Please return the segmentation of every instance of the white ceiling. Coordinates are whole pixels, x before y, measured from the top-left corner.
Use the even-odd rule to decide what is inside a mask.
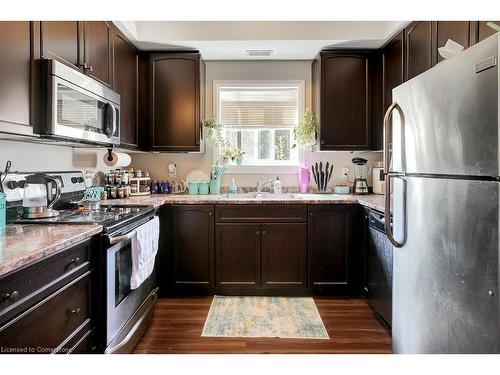
[[[133,42],[139,48],[145,50],[180,50],[192,49],[199,50],[205,60],[257,60],[261,59],[286,60],[306,60],[313,59],[320,50],[327,47],[346,48],[378,48],[407,23],[402,21],[204,21],[200,22],[190,21],[118,21],[114,22]],[[270,57],[249,57],[245,54],[247,49],[270,49],[274,51]]]

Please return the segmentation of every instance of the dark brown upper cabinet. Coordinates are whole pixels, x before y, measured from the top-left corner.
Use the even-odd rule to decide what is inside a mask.
[[[476,29],[477,41],[481,41],[494,34],[496,32],[486,24],[490,21],[479,21],[476,26],[477,30]],[[500,26],[500,21],[491,21],[498,25]]]
[[[112,46],[113,36],[112,38],[113,26],[110,22],[102,21],[88,21],[84,23],[84,52],[83,69],[86,74],[106,84],[111,85],[112,83],[112,55],[113,51]]]
[[[370,67],[370,53],[356,52],[322,51],[319,56],[313,63],[313,97],[316,115],[320,128],[320,150],[366,150],[370,149]]]
[[[116,28],[114,28],[113,37],[113,88],[120,96],[120,141],[122,147],[133,148],[137,148],[139,144],[138,135],[138,52],[135,46]]]
[[[405,30],[405,79],[408,80],[427,70],[433,66],[433,31],[432,22],[428,21],[414,21]]]
[[[200,150],[200,140],[202,104],[201,88],[204,66],[199,53],[188,52],[184,53],[154,53],[149,56],[149,133],[148,148],[152,151],[179,152],[194,152]]]
[[[434,48],[434,53],[435,57],[434,62],[436,63],[442,61],[443,59],[438,52],[438,48],[444,46],[449,38],[467,48],[475,42],[471,38],[475,22],[467,21],[436,21],[434,23],[436,44]]]
[[[51,59],[55,59],[65,63],[76,67],[80,70],[82,53],[81,49],[82,23],[77,21],[39,21],[40,49],[41,58]]]
[[[0,60],[0,132],[29,135],[33,133],[33,115],[32,106],[33,100],[32,67],[32,60],[31,37],[33,24],[30,22],[2,22],[0,24],[0,51],[2,51],[2,57]]]

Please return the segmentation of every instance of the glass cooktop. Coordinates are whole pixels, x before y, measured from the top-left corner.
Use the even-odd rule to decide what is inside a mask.
[[[93,224],[106,226],[120,222],[136,217],[140,216],[154,209],[150,206],[135,206],[131,207],[115,206],[102,206],[99,210],[92,211],[70,210],[59,210],[59,215],[55,217],[47,218],[28,219],[22,218],[17,218],[12,221],[14,223],[50,224]]]

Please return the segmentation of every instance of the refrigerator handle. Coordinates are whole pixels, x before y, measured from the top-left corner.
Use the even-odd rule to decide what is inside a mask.
[[[387,110],[384,117],[384,162],[385,186],[385,222],[390,224],[391,212],[391,181],[393,177],[399,177],[403,174],[390,172],[390,152],[389,148],[392,112],[395,108],[398,111],[401,118],[402,125],[404,121],[404,117],[401,108],[397,103],[393,103]],[[404,192],[403,197],[404,200],[403,205],[403,240],[399,243],[393,236],[391,225],[385,225],[385,232],[388,238],[393,245],[398,248],[404,245],[406,237],[406,197]],[[404,131],[404,126],[402,126],[403,131]]]

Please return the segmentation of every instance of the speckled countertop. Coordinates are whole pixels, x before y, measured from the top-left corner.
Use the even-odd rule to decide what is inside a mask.
[[[96,225],[57,225],[23,224],[8,224],[5,230],[0,230],[0,276],[1,276],[55,253],[58,251],[71,246],[92,236],[102,231],[102,226]]]
[[[384,212],[384,195],[347,195],[325,194],[305,194],[293,193],[291,194],[282,194],[281,196],[275,197],[271,194],[262,199],[250,198],[244,198],[239,195],[229,199],[223,195],[188,195],[184,194],[178,195],[173,194],[161,195],[136,196],[125,199],[118,199],[103,201],[102,204],[113,205],[150,205],[158,207],[164,204],[354,204],[358,203],[364,206]]]
[[[0,276],[4,275],[93,236],[101,232],[103,227],[96,225],[54,225],[20,224],[9,224],[5,230],[0,232]],[[350,195],[320,194],[284,194],[278,197],[269,195],[262,199],[246,198],[237,195],[235,198],[228,198],[223,195],[183,195],[158,195],[140,196],[123,199],[106,201],[102,204],[115,205],[151,205],[155,207],[159,207],[164,204],[311,204],[354,204],[358,203],[367,207],[381,211],[384,211],[384,195],[368,195],[364,196]]]

